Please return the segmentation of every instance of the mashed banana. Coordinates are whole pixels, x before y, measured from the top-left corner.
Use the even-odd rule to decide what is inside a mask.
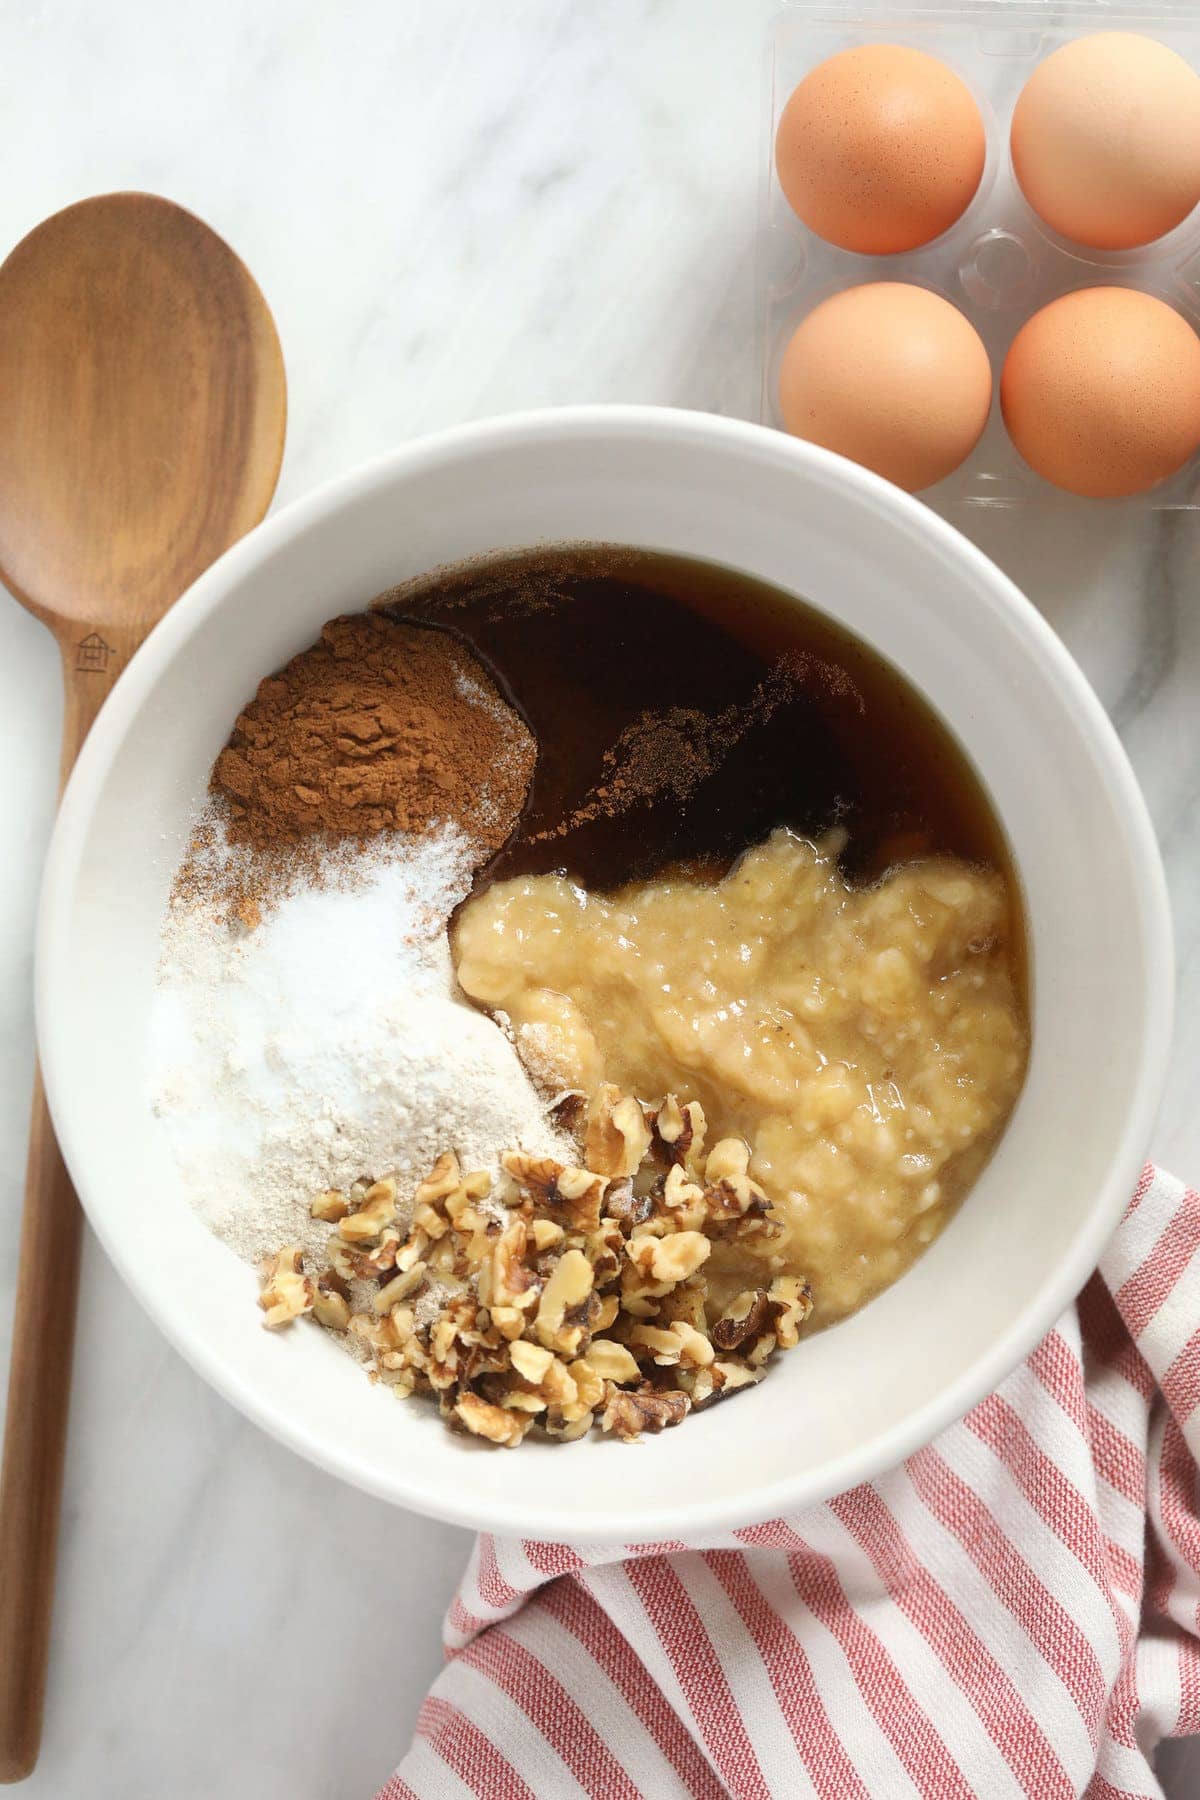
[[[1027,1033],[1014,974],[1013,935],[1003,877],[944,856],[901,865],[870,889],[854,890],[839,873],[834,839],[819,847],[779,830],[711,886],[683,878],[650,881],[604,896],[552,875],[498,883],[462,908],[453,942],[459,982],[475,1002],[508,1015],[530,1072],[547,1088],[594,1090],[605,1080],[652,1102],[671,1090],[701,1099],[714,1138],[738,1134],[757,1145],[752,1173],[776,1203],[786,1232],[762,1245],[763,1260],[811,1281],[817,1319],[827,1322],[850,1312],[895,1280],[941,1229],[992,1149],[1019,1093],[1027,1058]]]

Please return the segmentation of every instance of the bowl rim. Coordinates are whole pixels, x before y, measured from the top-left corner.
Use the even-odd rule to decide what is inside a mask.
[[[269,1434],[316,1465],[379,1498],[451,1524],[480,1529],[482,1509],[450,1491],[433,1498],[407,1481],[404,1470],[386,1470],[315,1437],[248,1384],[228,1357],[173,1317],[164,1300],[142,1285],[89,1188],[88,1159],[60,1073],[60,1046],[67,1018],[56,1006],[55,974],[70,941],[70,915],[88,821],[127,726],[151,695],[159,675],[229,588],[269,561],[279,544],[407,475],[467,453],[501,451],[513,444],[618,435],[723,449],[747,465],[763,461],[791,467],[799,479],[859,496],[889,532],[921,536],[962,569],[964,578],[987,592],[1032,655],[1050,664],[1071,719],[1106,780],[1133,870],[1137,926],[1147,976],[1145,1026],[1138,1078],[1129,1095],[1117,1154],[1068,1255],[1044,1275],[1006,1331],[926,1404],[843,1455],[747,1491],[740,1501],[694,1499],[645,1507],[633,1501],[626,1519],[590,1515],[583,1504],[571,1535],[596,1544],[700,1536],[762,1521],[825,1500],[900,1464],[997,1387],[1052,1326],[1089,1278],[1136,1185],[1165,1084],[1173,1023],[1174,949],[1165,874],[1147,806],[1117,733],[1078,664],[1033,604],[981,549],[918,500],[840,456],[766,427],[718,415],[650,405],[598,404],[514,412],[450,427],[389,450],[283,506],[223,554],[171,607],[123,672],[87,737],[63,797],[43,873],[36,928],[35,1005],[39,1055],[58,1140],[87,1218],[118,1273],[176,1350],[210,1385]],[[488,1505],[485,1530],[528,1538],[562,1531],[531,1496],[529,1505]]]

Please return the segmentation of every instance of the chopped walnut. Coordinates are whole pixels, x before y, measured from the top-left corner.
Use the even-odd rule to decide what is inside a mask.
[[[690,1397],[684,1391],[658,1391],[650,1389],[640,1389],[633,1392],[613,1390],[601,1420],[602,1428],[627,1441],[636,1440],[644,1431],[654,1434],[682,1422],[691,1407]]]
[[[700,1334],[708,1333],[707,1283],[702,1273],[677,1285],[658,1305],[657,1315],[661,1322],[673,1325],[680,1321],[688,1323]]]
[[[619,1089],[606,1083],[599,1091],[589,1117],[585,1141],[585,1156],[588,1167],[610,1177],[632,1176],[639,1168],[650,1146],[651,1132],[641,1106],[632,1096],[621,1096]]]
[[[710,1328],[711,1342],[719,1349],[725,1351],[737,1349],[748,1341],[755,1341],[770,1321],[770,1304],[765,1289],[743,1291],[737,1296],[724,1313]]]
[[[573,1136],[586,1116],[587,1106],[587,1095],[581,1090],[565,1090],[550,1104],[549,1114],[555,1125],[563,1132]]]
[[[740,1390],[756,1385],[762,1379],[764,1371],[718,1358],[706,1367],[698,1370],[690,1378],[685,1377],[694,1409],[700,1409],[727,1397]]]
[[[773,1325],[779,1349],[791,1349],[799,1342],[799,1329],[811,1314],[813,1307],[812,1293],[807,1283],[798,1277],[779,1276],[772,1280],[768,1293],[770,1301],[776,1309]]]
[[[598,1229],[607,1180],[589,1170],[565,1167],[547,1158],[533,1158],[518,1152],[508,1152],[502,1158],[502,1165],[513,1181],[520,1201],[531,1198],[566,1228],[593,1231]]]
[[[342,1219],[339,1225],[339,1234],[346,1243],[359,1244],[379,1237],[385,1226],[389,1225],[395,1216],[397,1185],[393,1179],[373,1183],[367,1190],[360,1203]]]
[[[679,1230],[700,1228],[707,1222],[709,1207],[705,1189],[698,1183],[690,1179],[681,1165],[673,1163],[664,1181],[662,1192],[662,1204],[669,1210]]]
[[[350,1318],[349,1299],[345,1286],[332,1270],[326,1270],[318,1279],[313,1302],[313,1315],[319,1324],[331,1331],[342,1332],[347,1330]]]
[[[631,1262],[655,1282],[674,1285],[692,1275],[711,1254],[712,1244],[700,1231],[682,1230],[665,1237],[639,1231],[630,1239],[629,1252]]]
[[[457,1156],[451,1150],[440,1155],[428,1177],[418,1186],[414,1199],[414,1209],[426,1205],[433,1206],[454,1192],[461,1182],[461,1172]]]
[[[719,1319],[710,1328],[711,1343],[721,1351],[739,1350],[755,1365],[765,1361],[776,1348],[792,1348],[798,1341],[798,1329],[812,1311],[812,1298],[806,1283],[796,1278],[776,1278],[769,1289],[746,1290],[736,1296]]]
[[[606,1197],[605,1213],[627,1231],[648,1220],[654,1212],[654,1197],[650,1191],[635,1196],[632,1182],[627,1179],[612,1184]]]
[[[535,1273],[528,1268],[525,1261],[528,1245],[528,1227],[524,1218],[518,1216],[499,1236],[482,1265],[477,1279],[480,1299],[485,1305],[509,1307],[520,1310],[531,1309],[538,1300],[542,1284]]]
[[[529,1427],[531,1421],[527,1415],[485,1401],[468,1391],[459,1398],[453,1409],[455,1415],[469,1431],[498,1444],[511,1447],[519,1444]]]
[[[620,1383],[640,1380],[640,1370],[634,1357],[627,1347],[612,1340],[595,1338],[582,1361],[598,1380]]]
[[[342,1191],[334,1189],[326,1191],[311,1202],[310,1212],[312,1217],[323,1222],[337,1222],[346,1217],[350,1209],[350,1201]]]
[[[563,1166],[549,1157],[534,1157],[522,1152],[510,1151],[501,1157],[502,1166],[513,1180],[519,1198],[532,1197],[546,1205]]]
[[[396,1275],[382,1286],[373,1298],[373,1305],[376,1312],[382,1315],[390,1312],[392,1308],[419,1290],[425,1283],[427,1276],[427,1264],[418,1261],[409,1269]]]
[[[512,1365],[525,1379],[535,1384],[541,1381],[554,1360],[552,1351],[524,1340],[518,1340],[513,1343],[509,1352]]]
[[[707,1127],[705,1115],[699,1103],[694,1101],[682,1107],[674,1095],[668,1094],[657,1112],[651,1115],[652,1143],[658,1159],[674,1166],[685,1167],[698,1160],[701,1154]]]
[[[615,1324],[620,1312],[621,1298],[619,1291],[596,1297],[598,1304],[592,1323],[593,1331],[598,1334],[606,1331]]]
[[[446,1151],[416,1190],[406,1233],[397,1219],[398,1184],[392,1176],[325,1193],[312,1203],[312,1215],[331,1224],[327,1265],[313,1284],[292,1248],[275,1259],[262,1297],[268,1325],[311,1311],[320,1325],[359,1341],[370,1356],[369,1374],[401,1396],[433,1395],[447,1424],[497,1445],[513,1448],[533,1430],[559,1442],[575,1441],[594,1427],[626,1441],[679,1424],[689,1413],[758,1383],[775,1351],[793,1347],[813,1305],[806,1282],[786,1274],[740,1293],[712,1320],[707,1264],[717,1244],[778,1229],[766,1195],[749,1174],[751,1148],[738,1139],[721,1140],[704,1156],[706,1121],[700,1105],[668,1095],[655,1111],[607,1086],[588,1111],[583,1167],[513,1150],[502,1155],[499,1187],[486,1171],[463,1172],[456,1154]],[[351,1282],[367,1284],[368,1296],[353,1307]]]
[[[557,1441],[564,1442],[576,1441],[589,1433],[594,1423],[594,1414],[590,1411],[583,1412],[576,1421],[568,1421],[555,1409],[550,1409],[540,1423],[546,1434]]]
[[[269,1328],[279,1328],[313,1309],[315,1295],[314,1283],[302,1270],[302,1254],[298,1247],[293,1246],[280,1250],[266,1270],[259,1302],[265,1313],[264,1325]]]
[[[593,1283],[592,1269],[586,1257],[578,1249],[568,1249],[558,1259],[542,1293],[533,1327],[540,1342],[546,1346],[573,1355],[579,1353],[585,1333],[583,1325],[572,1320],[569,1312],[590,1297]]]

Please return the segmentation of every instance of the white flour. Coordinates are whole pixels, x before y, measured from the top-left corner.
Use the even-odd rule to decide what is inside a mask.
[[[176,898],[165,922],[160,980],[151,1021],[152,1107],[163,1125],[189,1196],[210,1227],[251,1261],[292,1241],[321,1246],[329,1231],[309,1219],[310,1199],[322,1190],[395,1171],[409,1194],[443,1149],[455,1149],[465,1168],[495,1167],[498,1152],[511,1147],[567,1155],[510,1043],[498,1026],[455,997],[445,921],[469,886],[473,847],[458,827],[451,825],[386,851],[363,851],[353,864],[353,883],[302,889],[282,898],[253,931],[233,934],[209,898]]]

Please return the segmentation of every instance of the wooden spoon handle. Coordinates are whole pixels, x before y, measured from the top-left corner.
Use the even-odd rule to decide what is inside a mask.
[[[0,1493],[0,1782],[18,1782],[32,1772],[40,1750],[69,1401],[83,1216],[55,1137],[39,1075],[36,1071],[18,1267]],[[61,778],[64,783],[87,732],[134,645],[129,634],[75,626],[60,635],[65,691]]]
[[[35,1081],[16,1292],[0,1500],[0,1781],[21,1781],[33,1770],[39,1751],[52,1610],[56,1550],[69,1401],[83,1217],[54,1135],[38,1072]]]

